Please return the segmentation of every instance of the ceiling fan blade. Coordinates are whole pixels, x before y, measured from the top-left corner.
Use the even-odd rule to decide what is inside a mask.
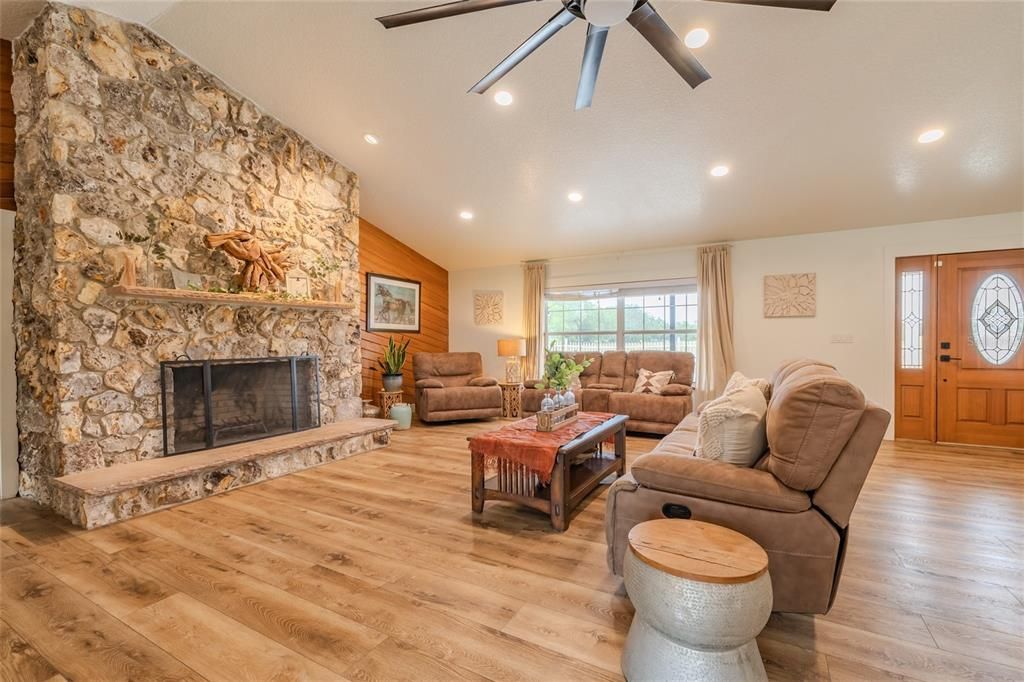
[[[470,89],[471,92],[482,94],[556,33],[576,19],[576,16],[564,8],[552,18]]]
[[[586,40],[575,105],[575,110],[591,107],[602,57],[608,34],[608,27],[589,24]]]
[[[457,0],[457,1],[399,13],[376,18],[387,29],[469,13],[527,2],[531,2],[536,0]]]
[[[669,26],[654,9],[648,1],[633,10],[628,20],[633,26],[669,64],[693,89],[712,77]]]
[[[830,11],[837,0],[709,0],[716,2],[786,8],[807,10],[824,11]]]

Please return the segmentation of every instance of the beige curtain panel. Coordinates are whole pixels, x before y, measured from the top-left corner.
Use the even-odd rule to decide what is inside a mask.
[[[546,264],[542,262],[529,262],[523,264],[524,276],[524,294],[523,299],[524,321],[524,334],[526,338],[526,357],[524,369],[524,378],[528,380],[539,378],[543,358],[543,331],[544,295],[546,276]]]
[[[733,328],[733,297],[731,281],[730,253],[731,245],[714,245],[699,248],[698,286],[699,292],[698,325],[697,393],[696,398],[698,402],[720,396],[733,371],[735,362]]]

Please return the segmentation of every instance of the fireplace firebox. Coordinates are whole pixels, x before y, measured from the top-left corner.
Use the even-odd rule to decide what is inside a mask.
[[[317,356],[283,356],[254,359],[182,360],[161,362],[161,382],[164,456],[175,455],[320,427],[319,360]]]

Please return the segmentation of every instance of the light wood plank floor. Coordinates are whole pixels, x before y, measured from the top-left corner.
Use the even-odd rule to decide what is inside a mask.
[[[0,612],[0,680],[114,679],[585,680],[621,679],[618,660],[633,611],[618,580],[605,568],[604,490],[579,511],[566,534],[554,533],[542,514],[491,502],[480,520],[470,513],[467,435],[495,424],[423,427],[396,434],[392,447],[102,529],[81,532],[23,499],[0,504],[3,591]],[[834,610],[825,618],[775,614],[758,642],[772,680],[1024,680],[1024,455],[998,450],[889,444],[880,453],[856,510],[845,574]],[[650,449],[653,439],[629,438],[630,457]]]

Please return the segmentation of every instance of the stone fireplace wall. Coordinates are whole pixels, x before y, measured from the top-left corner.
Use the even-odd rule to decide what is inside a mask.
[[[142,301],[111,296],[106,288],[117,283],[127,253],[138,263],[138,285],[173,288],[173,269],[201,275],[204,288],[229,289],[239,264],[202,244],[203,235],[237,229],[252,231],[266,243],[288,247],[295,266],[309,275],[312,298],[327,299],[339,280],[351,301],[358,303],[358,182],[354,174],[229,88],[147,29],[91,11],[50,3],[15,45],[13,96],[17,116],[15,268],[20,494],[49,503],[52,477],[162,455],[158,362],[186,355],[194,359],[319,354],[324,423],[359,415],[360,375],[358,312],[291,309],[285,300],[273,308]]]

